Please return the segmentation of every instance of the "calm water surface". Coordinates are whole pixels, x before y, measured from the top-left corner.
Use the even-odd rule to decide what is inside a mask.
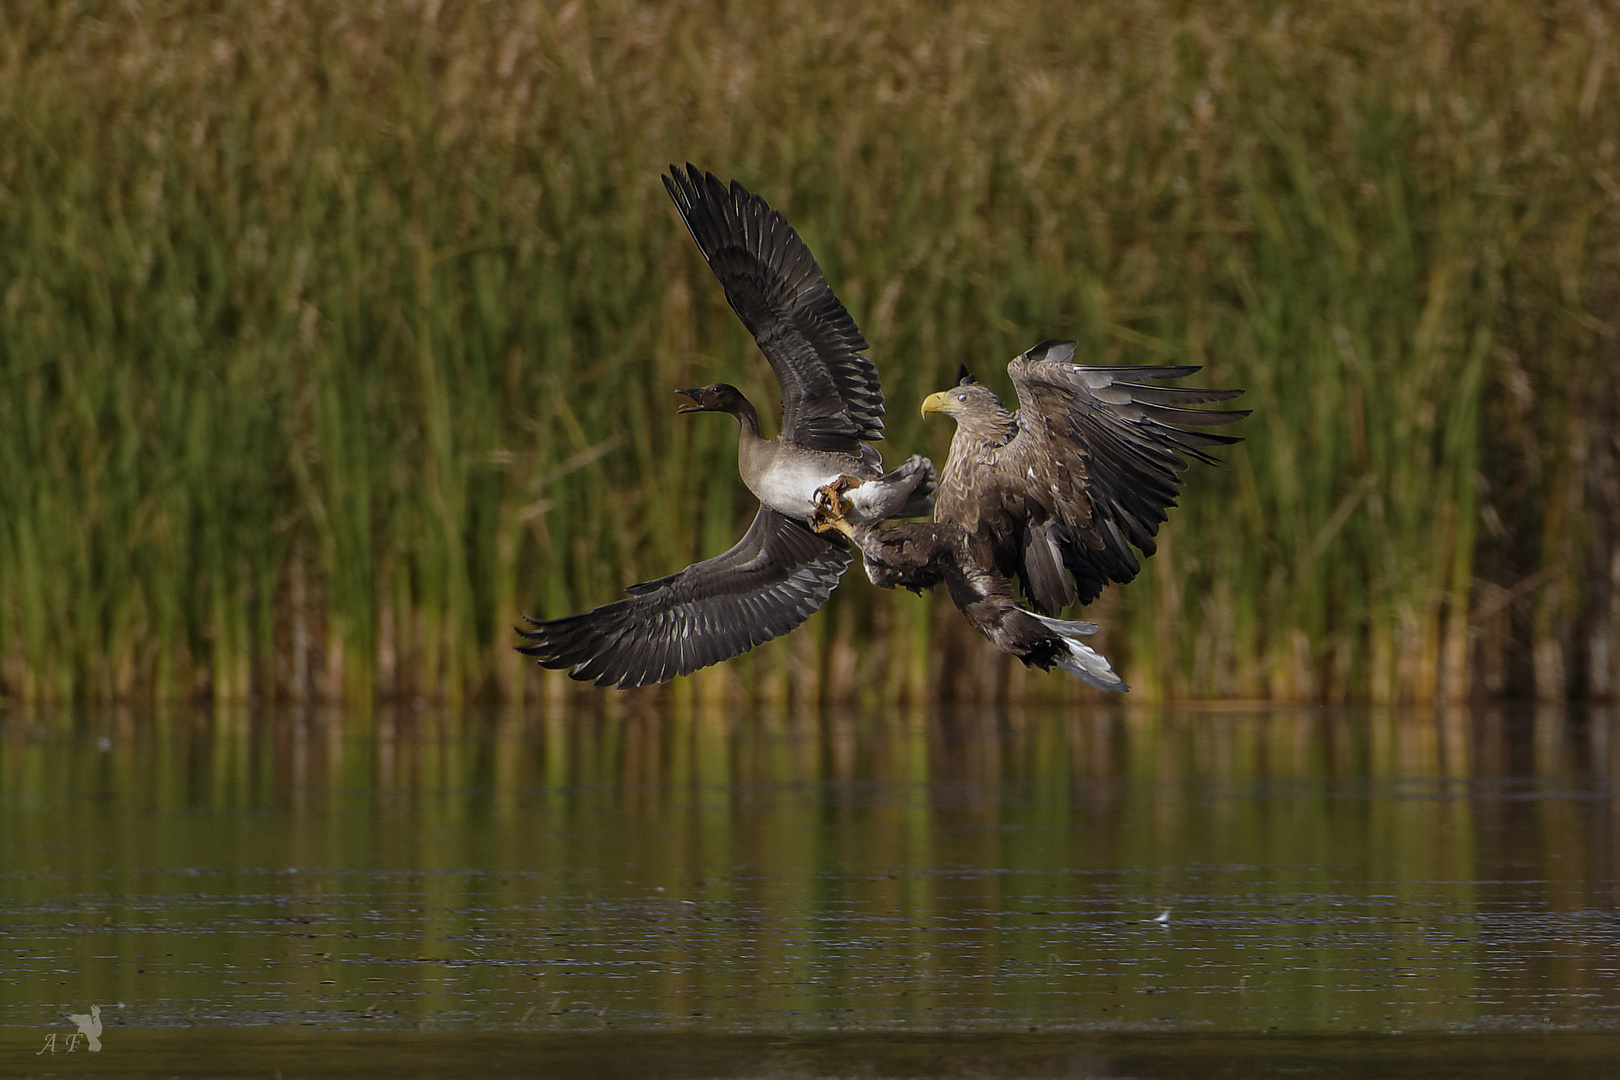
[[[874,714],[811,721],[738,714],[559,719],[404,712],[362,720],[324,715],[52,715],[0,718],[0,1075],[848,1075],[1620,1075],[1620,717],[1606,712],[1131,711]],[[71,1020],[100,1006],[103,1051],[67,1058]]]

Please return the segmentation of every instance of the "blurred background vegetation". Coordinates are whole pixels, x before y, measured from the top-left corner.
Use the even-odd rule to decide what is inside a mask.
[[[18,700],[466,697],[567,701],[567,680],[529,667],[509,647],[522,612],[554,618],[730,545],[753,509],[736,476],[734,424],[674,415],[673,388],[724,378],[770,400],[769,374],[669,206],[656,174],[687,159],[759,191],[797,226],[870,341],[890,400],[889,456],[945,451],[950,425],[921,423],[916,404],[965,363],[1005,395],[1005,360],[1043,337],[1075,337],[1093,363],[1201,363],[1198,384],[1246,386],[1253,414],[1221,470],[1198,467],[1142,579],[1093,606],[1106,650],[1140,696],[1415,701],[1483,694],[1609,697],[1620,687],[1620,154],[1620,15],[1600,4],[1378,0],[1356,5],[999,2],[564,3],[12,0],[0,8],[0,694]],[[772,698],[1088,697],[1073,680],[1025,673],[969,634],[945,601],[876,592],[853,573],[823,614],[792,636],[657,694]]]

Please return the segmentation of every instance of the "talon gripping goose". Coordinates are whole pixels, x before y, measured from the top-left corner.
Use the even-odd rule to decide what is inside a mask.
[[[733,308],[767,358],[780,385],[783,413],[780,435],[765,439],[757,411],[736,387],[724,383],[676,391],[692,400],[678,412],[727,412],[739,421],[739,472],[762,506],[742,539],[731,550],[667,577],[628,587],[629,598],[574,616],[547,621],[528,620],[519,651],[582,680],[625,688],[656,684],[738,655],[801,624],[825,602],[853,556],[841,538],[819,535],[808,526],[819,487],[840,484],[851,520],[863,523],[891,514],[928,516],[936,474],[929,460],[915,456],[887,475],[872,441],[883,438],[883,396],[865,339],[824,278],[808,248],[780,214],[735,182],[729,186],[689,164],[684,172],[673,165],[662,181]]]

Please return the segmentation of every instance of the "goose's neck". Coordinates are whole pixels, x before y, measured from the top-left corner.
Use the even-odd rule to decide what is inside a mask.
[[[759,418],[756,410],[748,400],[739,396],[732,411],[739,421],[741,430],[740,437],[742,443],[746,444],[752,441],[761,441],[762,437]]]
[[[738,466],[746,484],[759,495],[757,488],[761,478],[776,458],[779,445],[776,441],[763,439],[757,412],[746,399],[740,399],[732,410],[739,422]]]

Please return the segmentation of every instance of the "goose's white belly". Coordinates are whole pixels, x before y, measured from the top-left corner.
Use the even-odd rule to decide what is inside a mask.
[[[756,485],[750,485],[751,490],[762,503],[785,515],[800,519],[808,518],[815,510],[813,496],[817,489],[846,474],[833,463],[784,454],[759,476]]]

